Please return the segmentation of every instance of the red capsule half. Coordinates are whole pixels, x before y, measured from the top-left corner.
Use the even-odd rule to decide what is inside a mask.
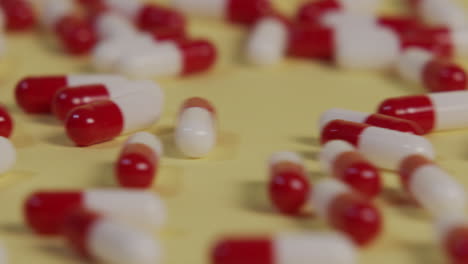
[[[6,26],[8,30],[13,31],[23,31],[28,30],[34,27],[36,23],[36,15],[32,6],[28,1],[20,0],[2,0],[0,3],[1,8],[2,8],[6,18]]]
[[[89,21],[73,16],[65,16],[55,23],[55,31],[66,50],[68,53],[78,55],[85,54],[90,52],[97,42],[98,38],[94,30],[92,25]]]
[[[0,105],[0,136],[8,138],[10,137],[13,130],[14,125],[13,120],[7,109],[4,106]]]

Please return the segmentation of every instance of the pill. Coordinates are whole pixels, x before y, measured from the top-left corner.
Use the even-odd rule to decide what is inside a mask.
[[[147,3],[143,3],[140,1],[118,0],[104,0],[103,2],[111,9],[116,11],[135,21],[136,25],[142,30],[151,30],[154,28],[164,28],[179,32],[185,32],[186,20],[183,15],[173,9],[154,4]]]
[[[400,57],[398,61],[397,68],[398,73],[403,79],[423,85],[429,92],[437,92],[463,90],[467,89],[467,75],[463,68],[442,58],[440,58],[425,50],[413,48],[405,51]]]
[[[113,12],[102,12],[96,16],[93,22],[93,26],[98,35],[101,42],[105,40],[119,38],[119,37],[128,36],[130,37],[138,33],[133,24],[125,17],[117,13]]]
[[[466,194],[462,185],[455,181],[455,179],[443,170],[432,161],[421,155],[411,155],[402,160],[399,170],[400,178],[403,186],[414,198],[424,208],[434,215],[439,216],[446,214],[466,211]]]
[[[121,135],[148,128],[156,123],[161,115],[164,99],[163,93],[160,87],[156,84],[152,83],[153,88],[149,89],[142,89],[137,92],[128,94],[108,100],[96,101],[73,109],[67,116],[65,122],[65,126],[68,137],[78,146],[88,146],[111,140]]]
[[[452,91],[450,92],[442,92],[423,95],[406,96],[387,99],[381,103],[378,109],[379,113],[404,119],[416,122],[426,133],[436,131],[452,129],[463,128],[468,126],[468,121],[465,116],[468,112],[468,91]]]
[[[90,22],[73,14],[74,8],[72,4],[69,0],[48,0],[44,2],[42,20],[45,27],[56,33],[58,38],[68,53],[78,55],[88,53],[93,48],[97,41],[97,37]]]
[[[324,171],[339,179],[350,186],[351,188],[367,197],[372,198],[378,195],[382,190],[380,173],[376,167],[361,154],[355,150],[353,146],[345,141],[339,140],[331,140],[324,145],[319,155],[319,161]]]
[[[63,227],[63,235],[66,240],[73,250],[83,257],[90,259],[106,263],[117,264],[131,263],[138,264],[159,263],[161,256],[161,246],[151,236],[106,216],[94,212],[82,210],[77,210],[72,212],[66,217]]]
[[[317,24],[319,18],[325,13],[330,12],[347,12],[354,13],[358,15],[362,15],[373,14],[379,6],[381,1],[379,0],[357,0],[352,1],[348,0],[322,0],[318,1],[309,1],[304,4],[298,8],[296,16],[299,22],[316,22]]]
[[[468,39],[466,36],[468,33],[468,29],[465,27],[457,28],[453,28],[442,26],[436,27],[424,27],[416,30],[410,31],[405,35],[405,38],[413,39],[419,39],[420,42],[424,41],[427,43],[436,43],[441,51],[435,50],[446,57],[451,57],[458,56],[463,57],[468,55]]]
[[[444,1],[436,0],[419,0],[417,1],[411,1],[411,5],[418,15],[427,22],[432,24],[448,26],[454,28],[461,28],[465,27],[468,23],[465,12],[464,13],[464,8],[458,5],[453,1],[448,0]]]
[[[341,231],[350,236],[357,245],[363,246],[369,243],[378,236],[382,228],[382,224],[383,220],[379,211],[370,201],[359,194],[351,190],[348,186],[341,182],[333,179],[325,179],[320,181],[315,185],[310,197],[312,205],[318,215],[329,223],[333,227]]]
[[[206,156],[215,146],[217,138],[217,126],[216,111],[213,105],[206,99],[198,97],[193,97],[184,101],[180,109],[175,130],[175,143],[179,150],[185,155],[192,158],[200,158]]]
[[[166,41],[148,48],[134,51],[126,56],[120,58],[117,65],[117,71],[123,74],[137,78],[145,78],[165,76],[184,75],[188,75],[206,71],[213,66],[217,58],[217,51],[215,47],[211,42],[204,40],[184,40],[182,41]]]
[[[269,0],[172,0],[172,5],[183,12],[196,15],[225,19],[229,22],[248,25],[253,23],[260,17],[270,14],[272,11],[272,5]]]
[[[14,125],[13,120],[11,116],[6,108],[0,104],[0,136],[3,137],[8,138],[10,137],[13,130]]]
[[[61,232],[61,227],[67,214],[73,209],[78,207],[99,212],[145,230],[154,230],[164,224],[166,217],[166,211],[164,203],[159,196],[154,193],[142,191],[102,189],[93,189],[82,191],[77,190],[61,191],[43,191],[32,193],[26,200],[24,204],[23,211],[25,220],[29,227],[37,233],[43,235],[57,235]]]
[[[0,264],[7,264],[8,262],[8,255],[6,247],[1,243],[0,244]]]
[[[115,169],[117,180],[122,187],[137,188],[147,188],[151,187],[158,169],[160,160],[163,153],[163,147],[161,141],[154,135],[147,132],[138,132],[129,137],[129,138],[124,145],[121,151],[115,166]]]
[[[12,31],[23,31],[31,29],[35,26],[36,22],[36,15],[32,6],[29,1],[23,0],[0,0],[0,6],[5,16],[7,30]]]
[[[402,160],[409,155],[418,154],[422,155],[430,159],[434,159],[435,154],[431,143],[425,138],[420,136],[388,129],[371,126],[364,124],[340,120],[335,120],[327,124],[323,129],[321,135],[321,143],[324,144],[331,140],[344,140],[351,144],[369,160],[376,166],[392,170],[397,170]]]
[[[404,132],[412,133],[418,135],[424,134],[422,129],[419,125],[414,122],[407,120],[384,115],[380,114],[372,114],[361,112],[337,108],[333,108],[323,113],[320,118],[319,123],[320,131],[326,125],[330,122],[337,119],[359,123],[363,123],[369,125]]]
[[[125,81],[124,77],[117,75],[107,74],[95,75],[67,75],[45,76],[26,77],[19,81],[16,87],[15,94],[18,105],[27,113],[49,113],[51,110],[51,104],[55,95],[58,90],[67,86],[76,86],[88,84],[100,83],[102,84],[113,83],[117,81]]]
[[[465,217],[459,214],[451,214],[440,218],[436,220],[435,225],[435,231],[437,239],[443,251],[449,259],[451,261],[448,263],[459,264],[466,263],[468,260],[468,222]]]
[[[447,37],[445,33],[437,34],[426,34],[427,29],[418,29],[416,30],[410,30],[404,33],[399,35],[401,52],[403,52],[408,49],[414,48],[423,49],[434,54],[436,56],[443,58],[450,58],[454,56],[454,47],[449,37]]]
[[[16,161],[16,150],[14,146],[11,141],[7,138],[2,136],[0,136],[0,154],[1,152],[0,161],[0,174],[2,174],[8,172],[14,165]]]
[[[310,185],[307,173],[304,167],[302,158],[296,153],[283,151],[274,153],[270,158],[269,163],[270,177],[268,189],[270,199],[275,207],[277,209],[282,213],[292,215],[296,215],[300,213],[302,208],[305,206],[309,196],[310,189]]]
[[[352,242],[344,235],[332,232],[305,232],[300,234],[292,233],[280,233],[269,236],[232,236],[219,239],[215,244],[212,250],[211,261],[212,264],[233,264],[237,263],[252,264],[286,264],[293,263],[297,264],[316,263],[339,264],[352,264],[357,263],[357,255],[355,247]]]
[[[66,87],[59,90],[54,97],[52,104],[52,111],[59,120],[65,120],[69,112],[75,108],[96,101],[112,99],[142,90],[147,89],[154,89],[154,84],[150,81],[124,81],[126,82],[118,81],[113,83],[108,83],[107,85],[101,84],[91,84]]]

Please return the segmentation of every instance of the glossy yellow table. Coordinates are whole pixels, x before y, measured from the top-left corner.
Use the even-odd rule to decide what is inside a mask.
[[[212,243],[217,237],[227,233],[270,233],[282,231],[304,231],[327,229],[322,220],[312,217],[290,218],[279,215],[271,207],[266,197],[266,160],[271,153],[278,150],[292,150],[304,155],[314,181],[325,176],[319,171],[316,159],[319,148],[317,140],[317,120],[321,112],[333,107],[338,107],[373,112],[380,101],[388,97],[424,92],[421,88],[409,85],[388,74],[379,72],[349,72],[337,70],[331,66],[309,61],[288,60],[275,67],[262,69],[246,65],[241,54],[246,32],[241,28],[216,21],[190,18],[190,32],[213,40],[219,48],[221,57],[217,66],[212,72],[184,79],[169,79],[159,80],[166,93],[167,100],[161,121],[150,130],[164,140],[166,152],[153,191],[160,193],[167,203],[170,221],[161,232],[153,235],[162,240],[165,250],[164,264],[207,264]],[[14,85],[22,76],[33,75],[91,71],[87,57],[78,59],[65,56],[39,34],[9,35],[10,51],[2,61],[0,85],[0,102],[6,104],[13,114],[16,124],[13,141],[18,149],[18,161],[12,172],[0,176],[0,238],[8,247],[12,264],[60,264],[85,263],[73,255],[60,239],[45,239],[34,235],[26,228],[22,219],[22,204],[25,197],[35,190],[57,188],[98,188],[115,186],[112,167],[124,138],[87,148],[75,148],[65,136],[63,126],[50,116],[26,116],[15,104],[13,96]],[[374,244],[360,252],[360,263],[370,264],[442,263],[442,255],[434,241],[430,218],[423,211],[401,203],[401,195],[397,175],[389,172],[384,174],[385,192],[376,202],[383,212],[385,219],[385,231]],[[220,136],[218,147],[206,158],[198,160],[185,159],[174,147],[172,135],[176,114],[182,101],[189,96],[201,96],[213,101],[219,112]],[[429,136],[437,151],[439,163],[468,187],[468,129],[451,132],[437,133]],[[291,14],[301,0],[277,0],[278,7]],[[387,12],[399,12],[398,1],[390,1]]]

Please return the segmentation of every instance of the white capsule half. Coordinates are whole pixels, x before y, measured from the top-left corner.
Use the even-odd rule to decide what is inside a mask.
[[[348,152],[352,152],[356,151],[354,147],[346,141],[340,140],[332,140],[323,145],[321,150],[319,154],[319,162],[323,170],[328,173],[332,173],[333,169],[332,168],[338,156],[339,156],[343,153]]]
[[[397,67],[397,71],[399,75],[405,80],[420,84],[422,83],[423,73],[424,69],[428,62],[429,62],[433,59],[433,55],[429,52],[425,50],[417,48],[409,48],[402,53],[398,59]]]
[[[6,247],[1,243],[0,244],[0,264],[7,264],[8,262],[8,256]]]
[[[7,138],[0,136],[0,174],[6,173],[7,172],[13,167],[16,162],[16,150],[14,146],[11,141]]]
[[[129,137],[125,144],[125,145],[136,144],[142,144],[148,146],[155,153],[157,158],[160,158],[163,154],[163,145],[159,138],[153,134],[146,132],[137,132]]]
[[[45,28],[49,29],[53,28],[56,23],[61,19],[67,15],[72,13],[74,9],[72,2],[69,0],[44,0],[41,4],[42,8],[42,13],[40,18],[42,23]]]
[[[96,23],[96,31],[97,31],[101,41],[109,39],[120,38],[127,36],[131,37],[137,33],[136,29],[134,27],[128,19],[116,13],[112,12],[107,12],[102,14],[97,18]]]
[[[313,209],[315,207],[317,215],[324,219],[328,219],[328,209],[333,200],[340,195],[348,193],[351,191],[348,186],[341,182],[337,180],[333,179],[324,179],[315,184],[313,191],[311,193],[310,202]]]
[[[430,23],[440,25],[444,25],[453,28],[465,27],[468,23],[465,11],[462,7],[457,5],[454,1],[448,0],[421,0],[418,8],[418,12],[421,17],[425,20]]]

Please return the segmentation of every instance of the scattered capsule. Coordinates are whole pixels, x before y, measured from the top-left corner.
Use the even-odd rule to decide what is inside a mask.
[[[350,236],[356,244],[363,246],[369,243],[377,237],[381,230],[383,220],[379,211],[369,200],[352,191],[342,182],[332,179],[326,179],[319,182],[314,186],[314,190],[311,195],[311,202],[315,209],[317,214],[328,222],[332,226]]]
[[[330,122],[334,120],[342,120],[365,124],[378,127],[404,132],[412,133],[418,135],[424,134],[422,129],[419,125],[414,122],[407,120],[390,116],[379,114],[372,114],[361,112],[336,108],[328,110],[322,114],[319,123],[320,130]]]
[[[452,129],[463,128],[468,126],[468,121],[465,116],[468,112],[468,91],[453,91],[451,92],[442,92],[423,95],[406,96],[386,99],[379,105],[378,112],[382,114],[413,121],[420,125],[425,133],[436,131]]]
[[[120,185],[120,186],[132,188],[147,188],[151,186],[159,166],[159,161],[163,153],[163,147],[161,142],[155,135],[145,132],[139,132],[129,137],[129,138],[125,144],[118,158],[115,168],[117,179]]]
[[[42,17],[43,23],[45,27],[52,30],[57,34],[58,38],[62,43],[65,49],[71,54],[81,55],[89,52],[93,48],[97,41],[97,36],[90,22],[77,16],[73,13],[74,7],[70,1],[60,0],[46,0],[43,9],[44,11]]]
[[[68,115],[65,121],[65,126],[68,137],[78,146],[88,146],[111,140],[121,135],[148,128],[158,121],[162,111],[164,98],[161,88],[152,82],[153,89],[142,89],[136,92],[108,100],[96,101],[73,109]]]
[[[355,247],[352,242],[348,238],[341,234],[330,232],[306,232],[301,234],[287,233],[282,233],[271,236],[236,236],[223,238],[216,242],[212,250],[211,263],[214,264],[289,264],[321,263],[334,264],[353,264],[357,263],[357,255]]]
[[[413,48],[405,51],[400,58],[397,65],[397,70],[400,76],[404,79],[421,84],[428,90],[431,92],[437,92],[463,90],[467,89],[467,75],[463,68],[446,60],[439,58],[430,52],[422,49],[417,49]]]
[[[131,37],[137,34],[137,30],[135,29],[133,24],[125,17],[121,15],[114,12],[103,12],[96,16],[93,22],[93,26],[98,35],[101,42],[105,40],[120,38],[127,36]]]
[[[269,14],[271,14],[273,8],[269,0],[212,0],[208,1],[204,0],[172,0],[172,5],[178,9],[185,13],[224,19],[233,23],[249,25],[255,22],[259,18]]]
[[[427,22],[438,25],[443,25],[455,28],[465,27],[468,23],[464,9],[453,1],[447,0],[448,1],[430,0],[418,0],[416,1],[411,1],[411,4],[416,13]]]
[[[98,83],[105,84],[109,84],[120,81],[126,81],[124,77],[117,75],[110,75],[101,74],[103,75],[96,74],[98,75],[65,75],[49,76],[27,77],[19,81],[16,87],[15,94],[18,105],[27,113],[49,113],[51,110],[51,104],[56,93],[59,89],[70,86],[75,86]]]
[[[399,170],[400,178],[403,186],[424,208],[434,215],[440,216],[446,214],[461,212],[465,211],[467,202],[465,190],[462,185],[456,182],[455,180],[432,161],[425,157],[420,155],[411,155],[402,160]]]
[[[358,151],[362,153],[369,161],[379,167],[393,170],[397,170],[403,158],[409,155],[418,154],[422,155],[430,159],[434,159],[435,154],[431,143],[423,137],[407,133],[371,126],[364,124],[340,120],[335,120],[327,124],[323,129],[321,135],[321,143],[324,144],[332,140],[344,140],[356,147]]]
[[[36,22],[36,15],[32,6],[29,1],[23,0],[0,0],[0,6],[3,11],[5,17],[7,30],[14,31],[23,31],[31,29],[35,26]]]
[[[8,137],[10,137],[13,130],[14,125],[13,120],[7,109],[4,106],[0,105],[0,137],[10,138]]]
[[[161,256],[161,249],[159,244],[151,236],[144,233],[139,230],[136,230],[113,219],[90,211],[80,210],[75,210],[66,217],[63,227],[63,235],[72,249],[82,256],[86,258],[112,264],[118,264],[131,263],[138,264],[159,263]]]
[[[270,158],[269,164],[270,168],[269,195],[274,206],[281,212],[285,214],[296,215],[300,213],[302,208],[304,207],[308,199],[310,191],[310,183],[301,157],[297,154],[293,152],[275,152]]]
[[[410,31],[403,37],[410,40],[415,39],[428,46],[430,51],[445,57],[452,57],[457,56],[461,57],[468,56],[468,39],[465,37],[468,33],[467,27],[455,28],[440,26],[438,27],[424,27],[416,30]],[[438,49],[431,48],[430,44],[435,45]],[[424,49],[428,49],[427,47]]]
[[[468,223],[464,216],[460,214],[451,214],[442,217],[436,220],[435,227],[436,234],[438,241],[446,255],[450,260],[452,264],[462,264],[468,262]]]
[[[36,192],[30,195],[25,202],[23,210],[25,219],[29,227],[39,234],[44,235],[58,235],[65,219],[70,210],[77,208],[81,208],[102,213],[121,220],[126,223],[139,227],[145,230],[153,230],[161,226],[165,222],[166,216],[166,210],[163,201],[154,193],[142,191],[120,190],[102,190],[71,191],[48,191]]]
[[[146,49],[136,50],[126,56],[120,57],[117,67],[118,72],[134,77],[152,77],[182,75],[188,75],[205,71],[211,68],[217,60],[217,51],[215,47],[211,42],[204,40],[193,40],[189,41],[185,40],[179,41],[178,40],[161,42],[160,44],[151,46]]]
[[[356,191],[369,198],[373,198],[379,194],[382,189],[380,175],[378,169],[358,152],[356,151],[354,147],[345,141],[339,140],[333,140],[328,142],[323,146],[319,156],[320,163],[324,171],[343,181]]]
[[[11,141],[7,138],[2,136],[0,136],[0,154],[1,152],[0,161],[0,174],[2,174],[8,172],[14,165],[16,161],[16,150],[14,146]]]
[[[65,120],[70,111],[79,106],[102,100],[108,100],[120,97],[146,89],[154,89],[154,84],[149,81],[127,81],[125,82],[119,81],[114,83],[102,84],[91,84],[76,86],[65,87],[57,92],[52,103],[52,111],[59,120]]]
[[[197,97],[193,97],[186,100],[181,107],[176,126],[175,133],[175,142],[179,150],[186,156],[194,158],[198,158],[206,156],[215,146],[217,138],[217,131],[216,112],[214,107],[210,102],[205,99]]]

